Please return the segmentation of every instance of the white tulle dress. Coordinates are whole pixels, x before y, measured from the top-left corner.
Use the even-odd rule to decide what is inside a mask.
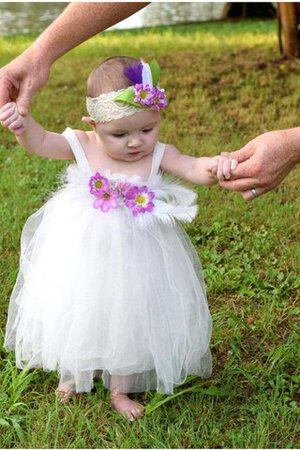
[[[89,180],[93,175],[81,146],[72,129],[67,129],[64,133],[74,153],[76,162],[66,169],[61,188],[51,196],[44,206],[28,218],[22,233],[21,242],[20,271],[11,296],[4,346],[7,351],[14,350],[18,368],[41,368],[47,371],[57,370],[61,382],[72,382],[76,392],[90,392],[95,378],[101,376],[105,387],[110,388],[113,374],[124,392],[137,392],[153,390],[163,393],[172,393],[174,386],[181,384],[189,373],[207,377],[211,374],[211,357],[209,346],[211,331],[211,319],[207,303],[201,266],[197,254],[179,221],[191,221],[197,213],[194,193],[176,182],[165,179],[159,170],[165,145],[157,142],[154,152],[151,173],[148,179],[105,171],[102,175],[112,182],[125,183],[136,186],[145,186],[155,194],[153,211],[134,216],[131,209],[123,205],[105,212],[93,206],[95,198],[90,192]]]

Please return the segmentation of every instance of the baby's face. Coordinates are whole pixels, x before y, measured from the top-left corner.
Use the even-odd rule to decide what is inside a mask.
[[[96,132],[100,139],[103,149],[108,155],[114,159],[126,161],[136,161],[153,152],[156,143],[158,139],[160,119],[160,113],[155,111],[141,111],[131,116],[111,121],[103,124],[98,122],[96,125]]]

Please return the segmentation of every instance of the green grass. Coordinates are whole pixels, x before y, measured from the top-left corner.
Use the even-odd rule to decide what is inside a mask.
[[[44,448],[296,448],[300,446],[299,295],[299,169],[295,169],[277,189],[251,203],[246,203],[239,195],[213,187],[196,187],[199,194],[199,214],[195,221],[186,227],[203,263],[214,326],[212,345],[214,371],[212,379],[203,381],[193,376],[170,397],[150,392],[136,397],[147,404],[145,418],[129,425],[108,407],[108,393],[97,380],[95,392],[83,395],[66,406],[59,405],[54,395],[57,379],[56,374],[40,371],[21,372],[14,367],[14,355],[1,350],[0,375],[0,447]],[[276,22],[247,21],[238,23],[220,23],[107,33],[96,37],[68,54],[54,65],[49,83],[33,102],[32,113],[47,129],[62,131],[66,126],[81,127],[81,117],[84,113],[84,80],[97,62],[110,55],[119,54],[158,58],[162,68],[161,85],[167,89],[171,104],[163,114],[161,140],[172,143],[186,153],[193,155],[212,155],[221,151],[237,149],[261,132],[299,125],[298,99],[300,67],[299,62],[285,63],[275,61],[278,56]],[[59,173],[66,167],[66,163],[27,155],[6,130],[1,130],[0,145],[1,183],[0,201],[1,295],[0,317],[2,331],[5,326],[8,300],[17,275],[20,233],[27,216],[37,210],[59,184]],[[0,39],[0,65],[6,63],[30,44],[34,37],[15,36]]]

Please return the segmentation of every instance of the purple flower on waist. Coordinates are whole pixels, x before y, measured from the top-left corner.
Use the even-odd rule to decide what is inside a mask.
[[[125,205],[129,208],[131,208],[134,216],[136,216],[140,213],[151,212],[154,208],[154,204],[152,200],[155,196],[154,192],[150,192],[146,186],[140,187],[134,186],[125,193]]]
[[[94,202],[94,207],[100,209],[104,212],[110,211],[108,210],[112,208],[117,208],[119,205],[117,198],[119,197],[119,193],[115,193],[108,189],[106,189],[97,194],[97,198]]]
[[[102,191],[103,190],[107,189],[109,186],[109,180],[103,176],[102,177],[98,171],[94,176],[91,177],[89,183],[90,189],[90,193],[94,195],[96,195]]]
[[[107,212],[111,209],[117,208],[121,206],[131,209],[134,216],[136,216],[140,213],[151,212],[154,208],[154,204],[152,201],[155,196],[154,192],[150,192],[146,186],[139,187],[128,182],[116,182],[106,178],[97,172],[94,176],[91,177],[89,183],[90,189],[90,193],[96,197],[94,201],[94,208],[100,209],[104,212]]]
[[[121,195],[125,195],[125,193],[133,186],[128,182],[121,182],[117,184],[117,190]]]

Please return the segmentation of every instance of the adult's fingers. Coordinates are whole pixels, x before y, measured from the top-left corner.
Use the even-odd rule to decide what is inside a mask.
[[[266,192],[267,192],[267,189],[257,188],[252,188],[252,189],[242,192],[241,194],[245,201],[252,201]]]
[[[231,170],[230,175],[230,180],[237,180],[241,178],[255,178],[255,177],[257,170],[257,164],[254,164],[254,158],[251,158],[243,162],[240,162],[234,170]]]
[[[257,187],[257,180],[253,178],[240,178],[242,179],[231,180],[233,179],[223,181],[219,181],[219,185],[224,188],[229,190],[236,191],[240,192],[250,190],[255,187],[256,189]]]
[[[251,157],[254,153],[254,147],[250,142],[240,149],[232,152],[223,152],[224,156],[230,157],[231,159],[235,159],[239,162],[237,163],[241,163],[245,161]]]
[[[21,85],[18,97],[16,101],[19,113],[24,116],[28,114],[28,112],[32,97],[34,93],[32,86],[30,81],[24,81]]]
[[[11,84],[7,78],[6,78],[2,68],[1,70],[0,68],[0,108],[7,103],[9,103],[12,99],[10,95],[11,91]]]

